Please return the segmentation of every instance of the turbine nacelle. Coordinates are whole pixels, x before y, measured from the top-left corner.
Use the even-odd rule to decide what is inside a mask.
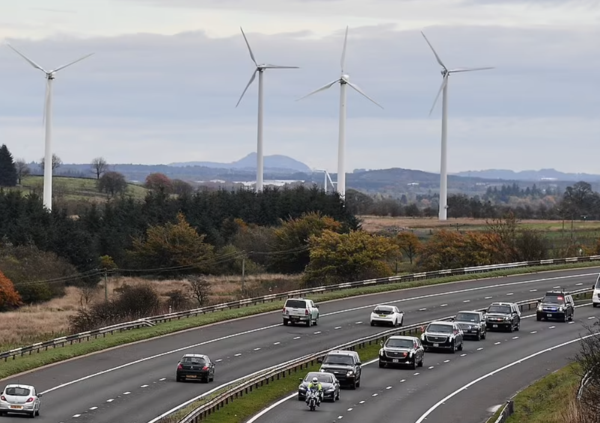
[[[350,76],[346,74],[343,74],[341,77],[340,81],[343,83],[346,82],[346,83],[350,81],[349,80]]]

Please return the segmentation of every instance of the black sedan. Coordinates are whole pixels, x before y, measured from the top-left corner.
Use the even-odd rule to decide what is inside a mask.
[[[324,400],[330,399],[333,402],[340,399],[340,384],[333,374],[325,372],[309,372],[304,379],[300,379],[301,382],[298,388],[298,400],[305,400],[308,386],[316,376],[322,387]]]
[[[208,356],[200,354],[185,354],[178,363],[176,373],[176,381],[178,382],[186,380],[200,380],[207,383],[214,380],[215,370],[215,365]]]

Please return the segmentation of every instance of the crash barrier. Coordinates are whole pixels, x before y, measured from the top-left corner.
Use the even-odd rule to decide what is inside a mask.
[[[180,419],[174,420],[172,416],[189,406],[189,402],[174,410],[171,414],[153,422],[160,423],[197,423],[239,398],[269,383],[288,377],[297,377],[298,373],[320,362],[330,351],[339,350],[359,350],[383,342],[390,336],[398,335],[407,336],[418,336],[431,321],[427,321],[400,328],[391,329],[366,337],[312,354],[273,368],[255,377],[250,378],[233,388],[217,395],[207,401],[203,401],[203,397],[197,399],[202,402],[198,407]],[[521,312],[536,309],[539,303],[539,299],[533,299],[516,302]],[[588,288],[570,292],[574,299],[583,299],[592,290]],[[434,320],[451,320],[454,315]],[[484,311],[487,309],[480,309],[477,311]]]
[[[358,281],[297,290],[276,294],[271,294],[259,297],[239,300],[190,310],[143,318],[135,321],[118,324],[107,327],[66,336],[0,353],[0,359],[14,358],[46,350],[102,337],[127,330],[143,327],[153,326],[158,323],[192,317],[213,312],[284,300],[288,298],[303,297],[309,294],[318,294],[366,286],[390,284],[452,276],[458,276],[467,274],[484,273],[501,270],[550,265],[557,265],[584,262],[600,261],[600,255],[593,256],[540,260],[450,269]]]
[[[510,399],[502,408],[500,413],[498,417],[495,421],[494,423],[505,423],[508,419],[514,412],[514,402]]]

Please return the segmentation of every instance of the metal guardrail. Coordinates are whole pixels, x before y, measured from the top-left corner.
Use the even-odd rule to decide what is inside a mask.
[[[298,359],[283,365],[272,368],[267,372],[247,380],[230,390],[221,393],[200,406],[181,419],[176,423],[198,423],[208,416],[224,407],[228,404],[262,386],[277,380],[291,376],[315,364],[330,351],[343,349],[348,350],[359,350],[385,340],[388,336],[399,335],[413,335],[418,334],[422,331],[423,327],[432,321],[427,321],[400,328],[391,329],[316,353]],[[517,301],[520,311],[526,311],[537,308],[539,299]],[[570,292],[574,299],[584,296],[592,290],[588,288]],[[157,423],[173,423],[173,419],[166,415]],[[171,416],[190,404],[186,404],[172,411]],[[434,320],[450,320],[455,316],[453,315]],[[478,309],[482,312],[487,309]]]
[[[502,408],[502,410],[498,417],[495,421],[494,423],[505,423],[509,417],[513,414],[514,414],[514,404],[513,400],[509,400]]]
[[[600,261],[600,255],[591,256],[529,261],[491,265],[460,268],[418,273],[407,275],[373,279],[338,284],[290,291],[278,294],[273,294],[214,305],[190,310],[149,317],[133,321],[62,337],[3,352],[0,352],[0,358],[6,361],[10,358],[16,359],[16,357],[48,350],[50,348],[56,348],[79,343],[117,332],[150,326],[172,320],[193,317],[200,315],[224,310],[240,308],[258,304],[283,300],[295,297],[302,297],[308,294],[317,294],[366,286],[379,285],[454,276],[477,273],[482,273],[517,268],[585,262]]]

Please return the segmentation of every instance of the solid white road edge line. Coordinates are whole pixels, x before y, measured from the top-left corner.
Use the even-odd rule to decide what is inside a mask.
[[[264,330],[281,326],[281,324],[276,324],[229,335],[176,349],[140,359],[98,372],[48,389],[40,393],[44,394],[99,376],[137,364],[147,361],[190,349],[232,338]],[[373,307],[379,304],[391,304],[435,297],[475,291],[479,290],[496,288],[506,286],[535,283],[561,279],[567,279],[590,276],[597,276],[599,273],[588,273],[590,274],[571,275],[549,278],[543,278],[503,284],[497,284],[489,286],[469,288],[460,290],[444,292],[419,296],[383,303],[378,303],[371,305],[352,308],[330,313],[323,314],[322,316],[334,315]],[[347,299],[352,299],[357,297],[350,297]]]
[[[261,417],[273,409],[277,407],[283,403],[297,396],[297,392],[294,393],[272,404],[255,415],[249,420],[245,423],[253,423]],[[379,358],[370,361],[363,364],[362,366],[366,366],[378,362]],[[155,423],[154,422],[148,422],[150,423]]]
[[[491,372],[476,379],[450,394],[438,402],[423,414],[415,423],[421,423],[434,411],[440,406],[456,395],[479,382],[500,372],[528,360],[537,356],[554,350],[583,340],[595,336],[599,336],[600,334],[591,334],[583,337],[562,343],[557,345],[537,352],[519,360],[504,366]]]

